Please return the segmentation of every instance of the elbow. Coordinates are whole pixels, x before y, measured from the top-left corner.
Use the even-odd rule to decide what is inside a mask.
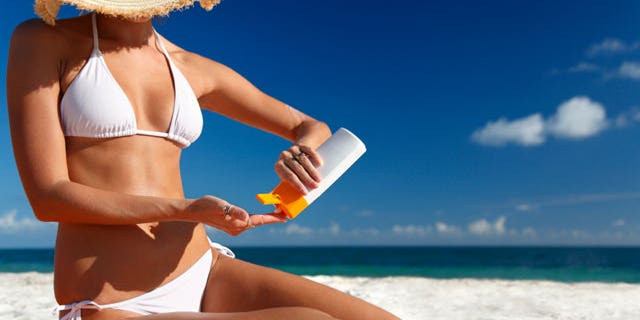
[[[60,200],[58,188],[58,185],[38,192],[32,192],[28,194],[28,198],[36,219],[43,222],[60,222]]]
[[[34,208],[34,213],[37,220],[41,222],[60,222],[57,218],[56,220],[56,215],[51,214],[51,212],[39,211],[35,209]]]
[[[44,197],[33,197],[32,200],[30,196],[30,203],[34,214],[37,219],[42,222],[57,222],[55,211],[52,207],[51,200]]]

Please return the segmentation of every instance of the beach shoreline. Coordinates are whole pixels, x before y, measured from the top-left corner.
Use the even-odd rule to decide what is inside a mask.
[[[418,277],[380,277],[308,276],[307,278],[333,287],[376,304],[394,313],[403,319],[525,319],[594,319],[632,319],[640,316],[640,305],[634,302],[640,301],[640,284],[590,282],[568,283],[549,281],[527,280],[471,279],[437,279]],[[51,273],[25,272],[27,273],[0,273],[0,319],[54,319],[52,312],[56,305],[52,287],[53,278]]]

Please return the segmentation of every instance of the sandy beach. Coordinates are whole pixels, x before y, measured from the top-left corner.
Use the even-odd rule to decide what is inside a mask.
[[[593,320],[638,319],[640,315],[640,285],[620,283],[575,283],[571,284],[546,281],[517,281],[462,279],[446,280],[412,277],[362,278],[351,278],[335,276],[314,276],[308,278],[334,287],[384,307],[404,319],[461,319],[568,319]],[[56,319],[52,314],[55,303],[52,290],[52,273],[0,273],[0,319],[26,320],[31,319]]]

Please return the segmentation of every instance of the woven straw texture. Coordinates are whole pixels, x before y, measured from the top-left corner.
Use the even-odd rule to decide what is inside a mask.
[[[147,18],[155,16],[163,16],[174,10],[177,10],[192,6],[196,0],[36,0],[34,6],[35,11],[47,24],[54,25],[59,9],[62,4],[70,4],[76,6],[79,10],[95,11],[99,13],[127,18]],[[200,5],[205,9],[210,10],[221,1],[219,0],[199,0]]]

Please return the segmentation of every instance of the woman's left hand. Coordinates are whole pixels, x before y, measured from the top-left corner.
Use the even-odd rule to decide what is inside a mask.
[[[275,165],[275,170],[281,180],[285,181],[295,188],[303,194],[307,194],[309,190],[317,188],[322,178],[317,168],[322,165],[322,160],[319,154],[313,148],[303,145],[296,144],[281,153],[279,158]]]
[[[200,198],[191,200],[182,217],[182,220],[200,222],[223,231],[232,236],[236,236],[247,230],[260,226],[275,223],[282,223],[286,222],[286,214],[278,212],[263,214],[250,214],[241,207],[235,206],[222,199],[209,195],[207,195]]]

